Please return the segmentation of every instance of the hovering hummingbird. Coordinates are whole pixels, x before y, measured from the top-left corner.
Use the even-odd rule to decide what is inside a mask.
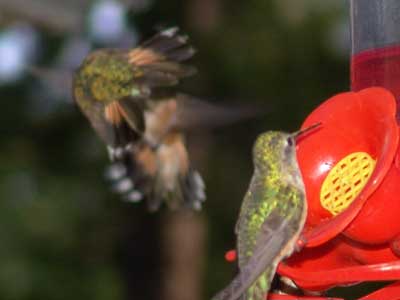
[[[260,135],[255,142],[253,149],[253,156],[254,172],[247,192],[244,198],[236,226],[239,273],[227,288],[218,293],[212,300],[258,300],[265,299],[280,261],[289,256],[296,250],[296,242],[304,226],[307,210],[307,203],[305,197],[305,190],[301,174],[296,157],[296,138],[301,134],[315,127],[316,125],[305,130],[291,134],[281,132],[269,131]]]
[[[149,207],[153,210],[157,209],[163,200],[167,200],[171,207],[177,207],[183,204],[196,208],[201,208],[201,202],[205,199],[204,184],[198,172],[191,168],[182,133],[178,132],[177,113],[177,103],[182,102],[185,97],[167,89],[178,84],[181,79],[195,73],[195,68],[180,63],[194,56],[195,50],[187,44],[188,37],[179,34],[178,28],[171,28],[160,32],[136,48],[130,50],[112,49],[103,49],[95,51],[87,56],[75,74],[73,84],[74,98],[82,112],[89,120],[95,131],[106,144],[113,164],[108,171],[108,177],[116,182],[114,188],[130,201],[138,201],[145,197],[149,200]]]
[[[194,53],[194,49],[187,45],[187,37],[178,34],[178,28],[170,28],[159,33],[138,47],[131,50],[111,49],[101,49],[93,52],[87,56],[75,74],[73,82],[73,89],[75,101],[102,140],[107,144],[111,159],[122,157],[125,148],[129,147],[133,142],[142,138],[145,128],[144,111],[149,108],[149,103],[157,99],[157,92],[163,87],[176,85],[181,78],[191,75],[195,72],[192,67],[182,65],[180,62],[190,58]]]
[[[181,79],[195,73],[195,69],[182,63],[193,56],[195,50],[187,44],[188,37],[179,35],[178,28],[170,28],[159,33],[138,47],[131,50],[109,49],[98,50],[88,55],[75,74],[73,86],[74,97],[78,105],[102,140],[106,143],[112,163],[105,175],[114,182],[114,189],[129,201],[136,202],[146,198],[150,210],[155,210],[165,201],[170,208],[184,206],[199,210],[205,198],[205,186],[199,173],[192,168],[183,135],[186,131],[222,125],[255,115],[255,108],[243,107],[229,108],[219,107],[183,94],[177,93],[173,87],[177,85]]]

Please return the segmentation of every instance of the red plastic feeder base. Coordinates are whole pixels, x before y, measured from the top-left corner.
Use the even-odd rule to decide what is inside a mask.
[[[327,100],[309,115],[301,128],[306,128],[315,123],[322,123],[321,128],[306,136],[298,141],[297,156],[304,180],[309,208],[305,231],[307,246],[315,246],[323,243],[342,232],[347,236],[357,241],[370,244],[385,243],[400,233],[400,223],[398,219],[400,212],[400,201],[396,201],[400,191],[400,174],[394,160],[398,146],[399,133],[395,117],[396,105],[393,95],[385,89],[373,87],[357,92],[350,92],[337,95]]]

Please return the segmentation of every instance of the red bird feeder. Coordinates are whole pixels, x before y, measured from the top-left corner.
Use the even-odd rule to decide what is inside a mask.
[[[398,146],[399,134],[395,117],[396,111],[395,99],[391,93],[382,88],[369,88],[356,93],[352,92],[340,94],[329,99],[308,116],[301,128],[320,122],[322,127],[298,142],[297,156],[304,180],[309,207],[305,237],[309,246],[315,246],[325,242],[340,233],[356,241],[369,244],[387,243],[400,233],[400,223],[397,218],[400,211],[400,201],[395,201],[400,191],[399,171],[395,163],[395,157]],[[318,226],[317,231],[311,230]]]
[[[305,185],[308,204],[308,215],[302,239],[306,248],[289,258],[286,263],[280,265],[279,273],[293,279],[297,285],[306,290],[323,290],[339,285],[345,285],[368,280],[392,280],[400,278],[400,262],[393,249],[400,234],[400,223],[398,219],[400,204],[396,197],[400,190],[400,176],[396,159],[399,139],[398,126],[396,120],[396,103],[393,95],[385,89],[375,87],[356,92],[350,92],[337,95],[327,100],[309,115],[301,128],[306,128],[313,124],[321,123],[320,128],[298,139],[297,156]],[[391,262],[390,267],[386,264]]]
[[[336,286],[345,286],[368,281],[396,281],[391,284],[362,298],[366,300],[400,300],[400,153],[399,149],[400,97],[400,36],[398,29],[400,25],[400,2],[383,0],[350,0],[352,31],[351,80],[353,92],[342,93],[327,100],[310,114],[302,125],[303,129],[321,122],[318,128],[299,137],[297,141],[297,156],[305,186],[308,205],[308,217],[298,245],[301,250],[279,264],[277,273],[290,279],[301,289],[308,291],[323,291]],[[309,299],[334,299],[309,296],[296,296],[269,293],[266,297],[270,300]]]
[[[327,100],[310,114],[301,127],[306,128],[318,123],[322,124],[318,128],[299,137],[297,141],[297,156],[305,186],[308,205],[308,215],[299,245],[305,247],[278,266],[278,273],[294,281],[297,286],[304,290],[313,291],[323,291],[336,286],[353,284],[366,281],[400,280],[399,240],[400,232],[400,202],[396,199],[400,191],[400,177],[398,152],[399,130],[396,120],[396,104],[393,94],[384,88],[373,87],[356,92],[350,92],[339,94]],[[378,299],[400,299],[400,283],[395,283],[368,296]],[[298,296],[269,294],[268,299],[302,299]],[[305,299],[315,299],[308,295]]]

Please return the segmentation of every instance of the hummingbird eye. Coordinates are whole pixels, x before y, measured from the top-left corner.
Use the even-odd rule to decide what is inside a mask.
[[[290,136],[288,139],[287,137],[287,142],[288,146],[293,146],[294,142],[292,138]]]

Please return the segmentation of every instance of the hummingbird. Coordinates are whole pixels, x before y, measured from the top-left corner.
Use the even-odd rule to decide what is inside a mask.
[[[307,212],[307,204],[305,196],[305,189],[296,157],[296,138],[317,126],[315,125],[302,131],[290,134],[278,131],[267,131],[258,137],[253,147],[253,156],[254,172],[242,204],[235,230],[237,237],[237,245],[239,273],[227,287],[216,295],[212,300],[260,300],[265,298],[269,290],[278,265],[282,260],[290,256],[297,248],[296,243],[304,226]]]
[[[177,85],[182,78],[192,75],[196,70],[192,67],[180,64],[194,55],[194,48],[187,44],[187,37],[179,34],[179,28],[173,27],[160,32],[136,48],[127,50],[119,49],[100,49],[89,54],[75,73],[73,81],[73,92],[75,101],[80,109],[87,118],[98,135],[106,143],[111,160],[122,157],[126,149],[130,147],[132,143],[143,138],[146,124],[144,114],[152,101],[156,101],[161,88]]]
[[[201,202],[205,200],[204,184],[200,174],[191,167],[183,136],[176,121],[177,104],[187,97],[180,96],[171,88],[177,85],[182,78],[193,75],[195,71],[194,67],[182,64],[196,53],[194,48],[187,43],[188,37],[180,34],[177,26],[160,32],[134,49],[100,49],[89,54],[75,73],[73,81],[73,92],[75,101],[82,112],[87,118],[97,134],[107,146],[112,165],[108,172],[108,177],[116,182],[114,188],[128,200],[136,202],[145,197],[149,199],[149,209],[156,210],[164,199],[168,199],[172,207],[177,207],[184,202],[190,207],[199,208]]]
[[[106,176],[113,184],[113,189],[127,201],[136,202],[146,199],[149,210],[155,211],[165,202],[170,208],[175,209],[181,206],[199,210],[205,198],[205,186],[201,176],[191,165],[185,141],[185,132],[223,125],[260,113],[253,108],[247,107],[220,107],[178,92],[174,88],[183,78],[191,76],[196,72],[195,68],[182,63],[194,56],[195,50],[188,43],[188,37],[180,34],[178,28],[174,27],[160,32],[134,49],[123,50],[119,49],[101,49],[93,52],[86,57],[76,72],[73,81],[73,91],[75,102],[91,124],[97,134],[107,146],[108,151],[112,164],[106,171]]]

